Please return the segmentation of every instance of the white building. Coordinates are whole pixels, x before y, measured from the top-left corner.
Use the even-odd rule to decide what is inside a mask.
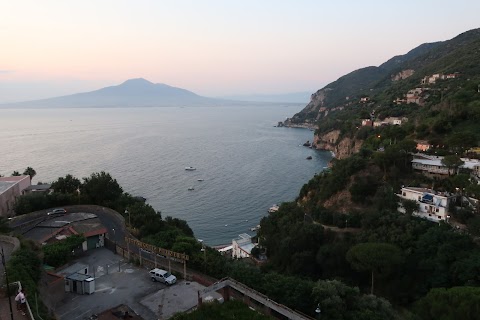
[[[251,253],[251,251],[257,244],[253,243],[250,235],[249,235],[245,233],[244,234],[240,234],[238,238],[232,240],[232,258],[246,258],[250,257]]]
[[[403,199],[412,200],[416,201],[418,205],[418,209],[412,214],[436,222],[443,221],[447,221],[448,213],[448,208],[451,202],[454,200],[455,196],[448,193],[441,193],[427,188],[407,187],[403,187],[400,194],[398,196]],[[406,211],[400,203],[398,210],[403,213]]]
[[[449,168],[442,164],[442,159],[445,157],[437,156],[431,156],[420,154],[422,158],[412,159],[412,167],[413,169],[432,174],[448,175],[452,175],[456,174],[455,168]],[[476,159],[460,158],[464,163],[460,168],[468,169],[475,171],[475,168],[480,165],[480,161]]]
[[[0,216],[10,216],[14,214],[13,209],[14,203],[15,205],[16,198],[23,194],[23,191],[31,185],[30,176],[25,175],[23,176],[0,177]]]

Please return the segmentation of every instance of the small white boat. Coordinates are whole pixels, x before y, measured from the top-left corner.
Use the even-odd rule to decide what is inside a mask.
[[[260,225],[255,226],[257,227],[252,227],[250,230],[250,231],[255,232],[259,230],[260,229]]]
[[[191,171],[196,170],[196,168],[194,167],[189,166],[184,168],[186,169],[184,170]]]
[[[273,206],[268,209],[268,213],[274,213],[278,211],[279,210],[279,206],[275,204]]]
[[[194,187],[190,187],[189,186],[188,191],[193,191],[194,189]]]

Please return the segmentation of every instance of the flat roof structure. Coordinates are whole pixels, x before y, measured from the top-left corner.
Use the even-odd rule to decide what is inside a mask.
[[[47,216],[44,221],[38,224],[33,228],[25,233],[24,236],[40,243],[51,242],[50,239],[55,241],[54,237],[59,236],[69,236],[75,234],[83,234],[86,238],[93,236],[108,233],[108,230],[103,225],[100,220],[95,214],[85,213],[69,213],[65,214]]]
[[[56,274],[66,276],[68,276],[75,273],[80,273],[78,272],[82,271],[81,273],[85,274],[84,272],[86,268],[88,271],[88,265],[81,263],[78,262],[57,271]]]
[[[46,191],[52,188],[50,184],[41,184],[39,185],[31,185],[24,190],[29,191]]]
[[[4,192],[16,184],[17,182],[4,181],[0,181],[0,194]]]
[[[413,158],[412,163],[420,163],[420,164],[436,166],[440,167],[444,167],[444,166],[441,162],[443,158],[444,157],[432,157],[432,156],[428,158],[430,159],[418,158],[414,159]],[[480,166],[480,161],[476,159],[461,158],[461,160],[465,163],[459,168],[463,168],[472,169],[476,166]]]
[[[66,279],[77,281],[85,281],[91,279],[93,279],[93,277],[89,275],[78,273],[74,273],[67,276]]]

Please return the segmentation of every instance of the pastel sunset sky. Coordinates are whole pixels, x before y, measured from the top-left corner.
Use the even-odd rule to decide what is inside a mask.
[[[233,94],[280,93],[307,91],[313,92],[348,72],[370,65],[378,65],[395,55],[403,54],[422,43],[447,40],[465,31],[479,27],[480,1],[464,0],[387,0],[338,0],[334,1],[308,0],[237,0],[186,0],[158,1],[90,0],[75,1],[53,0],[4,0],[0,9],[0,102],[21,101],[93,90],[106,86],[118,84],[130,78],[142,77],[151,81],[184,88],[206,96],[220,96]]]

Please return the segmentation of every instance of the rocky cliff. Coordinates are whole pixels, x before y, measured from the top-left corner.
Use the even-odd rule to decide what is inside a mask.
[[[334,130],[323,134],[315,134],[313,144],[316,149],[332,151],[337,159],[344,159],[353,154],[359,151],[364,141],[356,139],[353,139],[349,137],[341,137],[340,130]]]

